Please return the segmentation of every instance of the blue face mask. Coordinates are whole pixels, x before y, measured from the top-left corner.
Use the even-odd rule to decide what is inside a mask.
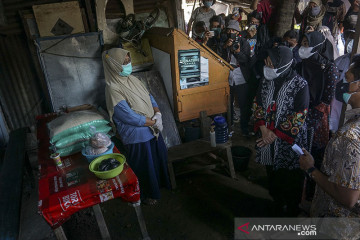
[[[349,101],[352,95],[353,94],[355,93],[349,94],[351,93],[344,93],[343,95],[343,99],[346,104],[348,104]]]
[[[213,2],[211,1],[205,1],[204,4],[205,7],[210,8],[211,7]]]
[[[123,71],[119,73],[121,77],[122,76],[125,76],[123,77],[129,76],[132,72],[132,67],[131,62],[126,65],[122,65]]]
[[[321,9],[320,6],[316,6],[311,9],[311,14],[312,16],[316,16],[320,13]]]
[[[358,92],[349,93],[350,83],[345,80],[339,82],[336,86],[335,97],[338,101],[348,104],[348,103],[350,99],[353,94],[358,93]],[[355,80],[357,81],[350,82],[353,83],[360,81],[360,80]]]

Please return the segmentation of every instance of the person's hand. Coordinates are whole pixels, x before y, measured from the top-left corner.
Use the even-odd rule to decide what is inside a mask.
[[[297,44],[297,40],[295,39],[289,39],[288,41],[287,39],[289,46],[290,47],[295,47]]]
[[[276,139],[277,137],[275,133],[269,129],[264,126],[261,126],[260,129],[262,134],[262,138],[261,138],[257,140],[256,141],[258,147],[263,147],[273,143]]]
[[[267,139],[261,138],[257,139],[256,142],[257,146],[260,147],[264,147],[273,143],[277,138],[277,137],[271,130],[271,137]]]
[[[153,121],[154,119],[155,123],[153,126],[161,131],[163,130],[162,120],[162,116],[160,112],[156,112],[152,118]]]
[[[256,35],[257,31],[256,28],[252,28],[248,30],[248,32],[251,38],[252,38]]]
[[[354,3],[355,6],[359,7],[360,5],[360,1],[359,0],[355,0]]]
[[[315,30],[313,26],[309,26],[307,27],[305,32],[308,33],[316,31]]]
[[[225,42],[224,47],[225,48],[232,46],[233,42],[233,39],[230,38]]]
[[[211,35],[209,31],[206,31],[204,34],[203,40],[203,44],[206,44],[208,41],[210,37],[211,39]]]
[[[312,167],[314,167],[314,159],[312,155],[305,149],[303,147],[302,151],[303,149],[304,154],[300,156],[300,168],[305,171],[311,168]]]
[[[233,52],[238,53],[240,52],[240,44],[238,43],[239,46],[238,49],[237,49]]]

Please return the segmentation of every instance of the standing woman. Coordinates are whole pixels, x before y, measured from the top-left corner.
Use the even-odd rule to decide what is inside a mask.
[[[189,36],[191,29],[192,31],[192,38],[196,38],[196,34],[192,26],[195,21],[195,23],[201,21],[205,22],[207,29],[209,29],[210,25],[210,19],[214,16],[216,16],[216,14],[215,10],[210,7],[214,4],[215,4],[216,0],[202,0],[203,4],[203,6],[197,8],[193,11],[190,19],[188,24],[187,33]]]
[[[266,166],[269,186],[269,192],[274,200],[274,210],[277,216],[297,216],[299,210],[298,208],[301,198],[304,175],[299,168],[298,156],[292,149],[292,145],[295,144],[307,148],[307,130],[305,122],[308,109],[309,99],[309,91],[307,82],[293,70],[293,55],[290,48],[284,46],[280,46],[267,50],[268,56],[265,61],[264,74],[265,78],[261,82],[253,107],[255,123],[255,131],[261,131],[261,138],[257,139],[256,161]]]
[[[322,4],[322,0],[310,0],[309,4],[301,15],[297,7],[295,13],[295,18],[297,23],[301,23],[300,36],[302,36],[305,32],[312,31],[317,31],[320,26],[322,26],[322,22],[325,14],[326,12],[326,7]]]
[[[157,104],[141,81],[134,76],[130,75],[132,71],[131,60],[129,52],[123,49],[117,48],[113,48],[104,52],[102,56],[105,74],[106,88],[105,87],[106,103],[110,118],[115,125],[118,133],[123,143],[128,150],[129,156],[127,160],[130,166],[134,171],[139,180],[141,195],[141,199],[146,203],[151,205],[155,204],[160,197],[160,186],[170,187],[167,169],[167,150],[161,134],[163,128],[161,114]]]
[[[299,50],[299,54],[302,59],[299,69],[299,73],[308,83],[310,91],[310,98],[308,122],[308,126],[314,128],[314,135],[312,153],[317,160],[317,164],[320,167],[321,162],[325,148],[329,140],[329,119],[331,110],[330,105],[334,97],[335,91],[335,85],[339,77],[339,72],[333,60],[333,49],[331,43],[319,32],[311,32],[305,34],[301,42],[301,46]]]
[[[312,147],[311,152],[315,159],[316,163],[316,167],[320,167],[322,162],[326,146],[329,140],[330,130],[330,119],[331,109],[330,105],[334,97],[335,91],[335,85],[339,78],[340,74],[333,60],[333,49],[331,43],[319,32],[311,32],[305,34],[301,42],[301,46],[299,50],[299,56],[303,59],[298,69],[301,76],[308,82],[310,94],[309,114],[307,120],[308,127],[314,128],[313,146]],[[307,200],[311,200],[315,190],[315,185],[313,181],[307,181]]]

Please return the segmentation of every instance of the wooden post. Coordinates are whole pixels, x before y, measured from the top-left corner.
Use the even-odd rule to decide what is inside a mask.
[[[23,11],[19,11],[19,14],[22,20],[22,21],[27,38],[27,42],[34,65],[35,71],[36,69],[36,74],[39,79],[40,84],[42,92],[45,98],[44,110],[47,112],[52,112],[51,101],[51,99],[47,85],[44,73],[40,64],[36,48],[34,44],[35,37],[32,33],[28,24],[29,20],[33,20],[33,22],[35,22],[35,18],[32,12],[33,11],[24,10]]]
[[[102,238],[104,240],[109,240],[111,239],[107,226],[100,208],[99,204],[97,204],[92,207],[98,224]]]
[[[80,9],[83,22],[85,31],[86,33],[90,32],[89,26],[85,10],[86,9],[82,8]]]
[[[176,184],[175,174],[173,166],[173,163],[171,159],[169,159],[168,162],[168,170],[171,183],[171,186],[173,190],[176,189],[177,185]]]
[[[184,16],[183,14],[183,10],[181,6],[181,0],[175,0],[174,3],[175,1],[176,21],[176,26],[177,28],[182,30],[186,32],[185,25],[185,21],[183,17]]]
[[[150,238],[148,234],[145,221],[143,215],[140,203],[140,201],[136,203],[133,203],[132,205],[135,209],[138,221],[141,231],[143,238],[143,240],[150,240]]]
[[[95,32],[96,30],[96,26],[94,17],[92,9],[90,0],[85,0],[85,3],[87,15],[89,21],[90,29],[91,32]]]
[[[201,134],[201,138],[203,138],[208,139],[210,135],[209,132],[210,127],[211,123],[209,121],[207,116],[207,112],[206,111],[202,111],[201,113],[200,111],[200,118]]]
[[[59,227],[55,229],[54,230],[55,235],[58,240],[67,240],[67,238],[61,225],[60,227]]]
[[[226,147],[227,157],[229,168],[231,178],[236,179],[236,175],[234,167],[232,154],[231,149],[232,144],[231,143],[227,143],[228,145]]]

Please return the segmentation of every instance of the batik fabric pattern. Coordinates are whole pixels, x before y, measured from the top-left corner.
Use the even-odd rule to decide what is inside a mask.
[[[296,96],[300,90],[307,86],[307,82],[302,78],[297,75],[290,80],[284,82],[277,94],[278,95],[274,97],[275,90],[274,81],[263,80],[261,88],[261,98],[260,102],[255,99],[253,107],[255,123],[255,131],[258,131],[260,126],[264,125],[275,133],[278,137],[273,144],[261,148],[257,148],[256,161],[264,165],[272,165],[275,170],[281,168],[294,169],[299,168],[298,156],[291,148],[293,144],[295,144],[307,148],[307,129],[305,121],[308,109],[304,109],[296,112],[294,110],[294,101]]]

